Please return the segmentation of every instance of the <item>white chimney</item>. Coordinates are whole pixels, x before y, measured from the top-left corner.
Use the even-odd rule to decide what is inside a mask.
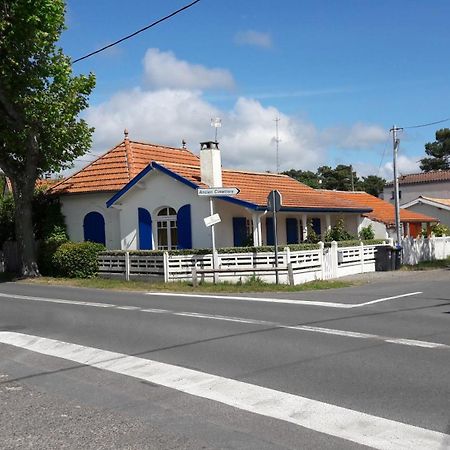
[[[200,152],[200,169],[201,181],[209,187],[222,187],[222,180],[221,157],[218,142],[212,141],[199,143],[201,147]]]

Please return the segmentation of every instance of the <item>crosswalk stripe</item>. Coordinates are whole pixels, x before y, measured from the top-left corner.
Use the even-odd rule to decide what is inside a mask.
[[[415,449],[441,450],[450,439],[449,435],[326,403],[315,400],[190,369],[137,357],[42,337],[13,332],[0,331],[0,342],[46,355],[63,359],[143,380],[199,397],[219,402],[242,410],[292,423],[316,431],[382,450]]]

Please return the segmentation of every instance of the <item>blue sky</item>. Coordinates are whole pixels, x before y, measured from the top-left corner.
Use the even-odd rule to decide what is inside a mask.
[[[203,0],[190,9],[112,49],[76,64],[74,68],[79,72],[95,72],[98,83],[85,116],[96,129],[92,154],[83,158],[83,162],[104,151],[122,140],[124,127],[128,128],[132,139],[177,146],[185,139],[192,150],[197,151],[199,141],[213,138],[210,117],[221,116],[222,126],[219,132],[224,166],[260,170],[275,170],[275,118],[279,116],[280,150],[280,169],[315,169],[320,165],[353,164],[360,175],[377,174],[391,178],[391,146],[388,129],[393,125],[406,126],[426,123],[450,117],[450,59],[445,56],[450,42],[450,2],[446,0],[373,0],[309,1]],[[188,0],[130,0],[126,3],[115,0],[68,0],[67,29],[60,42],[66,53],[76,58],[136,30],[186,4]],[[433,140],[437,128],[450,125],[450,123],[406,131],[401,134],[400,171],[406,173],[418,171],[417,161],[424,155],[424,143]]]

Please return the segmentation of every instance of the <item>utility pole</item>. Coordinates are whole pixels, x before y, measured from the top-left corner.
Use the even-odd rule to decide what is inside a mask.
[[[351,179],[351,187],[353,193],[354,191],[354,182],[353,169],[352,165],[350,165]]]
[[[399,193],[398,177],[397,164],[397,158],[399,145],[400,141],[397,137],[397,131],[403,130],[403,128],[398,128],[394,124],[390,131],[392,132],[393,136],[393,155],[394,189],[394,194],[395,216],[395,223],[397,243],[399,246],[401,241],[400,218]]]

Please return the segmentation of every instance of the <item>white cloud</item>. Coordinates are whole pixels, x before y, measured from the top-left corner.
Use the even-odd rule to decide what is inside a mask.
[[[234,38],[235,43],[242,45],[248,45],[255,46],[267,49],[273,48],[273,44],[271,36],[269,33],[260,32],[253,30],[243,31],[237,32]]]
[[[387,138],[387,132],[376,125],[358,123],[350,127],[335,127],[321,130],[306,119],[283,114],[273,106],[265,106],[255,99],[239,97],[230,108],[219,108],[209,101],[203,92],[195,74],[206,73],[203,82],[209,77],[209,87],[223,85],[233,80],[231,74],[219,81],[215,71],[179,60],[170,52],[164,53],[151,48],[146,54],[144,61],[146,75],[151,78],[152,88],[137,87],[116,93],[108,100],[89,109],[86,114],[87,123],[95,127],[93,151],[96,155],[103,153],[122,140],[124,127],[129,130],[130,139],[177,147],[185,140],[192,151],[198,154],[199,142],[213,138],[215,130],[210,127],[210,118],[218,117],[222,118],[222,127],[218,129],[218,138],[222,152],[223,167],[263,171],[276,171],[275,118],[279,116],[279,158],[281,171],[291,169],[316,170],[318,166],[328,163],[328,149],[344,148],[349,150],[369,148]],[[158,67],[163,72],[157,73]]]
[[[348,127],[343,126],[330,128],[324,131],[323,136],[324,140],[338,148],[349,150],[369,149],[374,147],[379,144],[385,143],[389,136],[389,132],[378,125],[365,124],[360,122]]]
[[[208,68],[202,65],[192,64],[183,60],[177,59],[173,52],[163,52],[155,48],[147,49],[144,59],[145,78],[151,87],[159,89],[163,88],[180,89],[198,89],[203,90],[217,88],[233,89],[234,85],[234,81],[232,75],[228,70],[219,68]]]
[[[415,156],[410,157],[404,154],[400,154],[397,159],[397,163],[398,171],[399,175],[402,175],[421,172],[419,165],[420,164],[419,157]],[[383,173],[385,174],[385,178],[389,180],[393,180],[393,163],[394,162],[390,161],[383,165]]]
[[[123,138],[123,129],[128,128],[131,139],[180,147],[182,139],[186,140],[190,149],[196,153],[200,142],[213,137],[213,130],[210,126],[210,117],[222,117],[222,126],[219,130],[218,138],[220,142],[224,167],[242,168],[252,170],[276,170],[276,154],[274,141],[275,131],[275,117],[280,117],[280,140],[279,153],[282,170],[299,167],[306,168],[316,168],[325,152],[324,148],[320,147],[318,133],[313,124],[293,119],[280,113],[276,108],[263,106],[257,101],[244,98],[238,99],[231,111],[220,110],[202,99],[201,93],[184,90],[171,90],[147,91],[138,88],[116,94],[107,102],[89,109],[86,119],[90,125],[95,127],[94,142],[94,152],[103,153]]]

